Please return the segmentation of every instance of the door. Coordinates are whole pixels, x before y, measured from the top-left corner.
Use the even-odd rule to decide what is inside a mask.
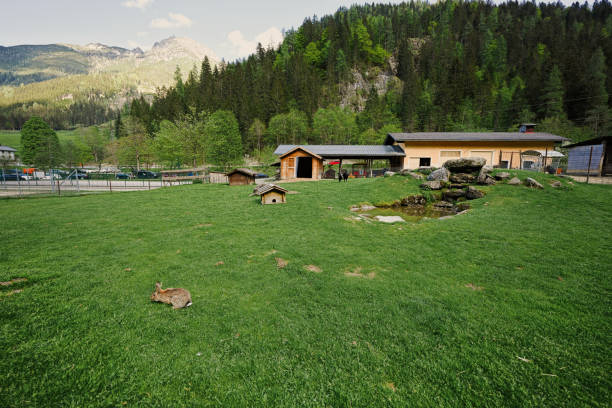
[[[312,178],[312,157],[299,157],[297,162],[297,178]]]

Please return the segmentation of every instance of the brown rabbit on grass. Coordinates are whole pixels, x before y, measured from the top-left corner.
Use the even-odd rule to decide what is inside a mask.
[[[192,305],[192,302],[190,292],[184,289],[180,288],[168,288],[164,290],[161,287],[161,283],[156,281],[156,286],[155,290],[150,297],[151,301],[167,303],[168,304],[172,304],[173,309],[184,308]]]

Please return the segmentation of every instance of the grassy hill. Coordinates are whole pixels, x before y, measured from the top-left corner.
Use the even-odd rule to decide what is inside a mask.
[[[5,214],[0,231],[0,282],[24,276],[28,281],[0,287],[0,346],[6,352],[0,362],[0,406],[42,406],[335,406],[605,406],[610,399],[610,302],[612,253],[610,243],[612,190],[607,186],[565,184],[558,190],[548,187],[549,176],[536,175],[547,187],[542,191],[504,185],[483,188],[489,192],[467,214],[444,220],[427,220],[402,226],[351,221],[350,204],[390,201],[418,191],[417,181],[399,177],[338,182],[326,181],[286,185],[300,194],[289,195],[287,205],[261,206],[249,195],[252,186],[194,185],[143,192],[63,198],[0,200],[0,211]],[[165,286],[189,288],[194,306],[178,311],[148,300],[157,279]],[[278,268],[275,257],[288,261],[286,268]],[[320,267],[321,273],[306,271],[307,264]]]

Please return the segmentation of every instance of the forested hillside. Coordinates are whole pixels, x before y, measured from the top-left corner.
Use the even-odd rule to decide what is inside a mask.
[[[610,125],[609,99],[612,62],[612,7],[607,0],[590,6],[509,2],[498,6],[483,2],[446,1],[431,5],[417,2],[394,5],[366,5],[339,9],[334,15],[306,19],[299,28],[289,31],[279,49],[259,49],[247,59],[213,68],[207,61],[184,82],[158,92],[152,105],[139,100],[132,104],[132,114],[142,121],[152,136],[163,119],[175,121],[187,113],[229,110],[235,113],[247,150],[260,143],[301,142],[341,143],[376,142],[389,128],[410,131],[490,130],[505,131],[522,121],[538,121],[540,130],[555,131],[569,137],[580,138],[605,131]]]

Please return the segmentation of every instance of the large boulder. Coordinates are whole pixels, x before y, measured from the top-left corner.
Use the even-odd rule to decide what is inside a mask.
[[[494,175],[497,180],[505,180],[509,178],[510,178],[510,173],[506,172],[501,172]]]
[[[451,203],[446,201],[438,201],[433,204],[433,207],[435,207],[439,209],[451,209],[455,206]]]
[[[558,188],[562,186],[561,182],[557,180],[550,182],[551,187],[556,188]]]
[[[494,178],[490,175],[493,169],[491,166],[486,165],[481,168],[481,169],[477,178],[477,183],[481,185],[492,185],[496,183]]]
[[[466,192],[466,197],[469,201],[470,200],[476,199],[484,197],[484,192],[477,189],[471,186],[469,186]]]
[[[426,205],[427,201],[427,200],[423,195],[418,194],[416,195],[407,196],[401,200],[401,205],[404,206],[422,206]]]
[[[432,172],[427,176],[427,180],[431,181],[432,180],[448,181],[449,179],[450,171],[445,168],[441,168]]]
[[[395,223],[399,222],[402,223],[406,221],[401,217],[399,216],[375,216],[374,218],[380,222],[387,223]]]
[[[452,183],[465,184],[472,183],[476,181],[476,177],[472,174],[466,173],[454,173],[456,174],[451,174],[450,178],[449,178]]]
[[[543,185],[534,179],[529,177],[528,177],[524,180],[524,184],[528,187],[533,188],[543,189]]]
[[[438,180],[434,180],[430,181],[426,181],[419,186],[423,189],[428,190],[440,190],[443,186],[442,182]]]
[[[448,169],[452,173],[472,173],[480,171],[482,167],[486,164],[486,159],[479,157],[465,157],[446,161],[443,166]]]
[[[521,183],[520,179],[516,177],[514,177],[508,181],[507,184],[512,185],[520,185]]]
[[[454,201],[461,197],[467,196],[466,195],[466,191],[464,190],[457,189],[453,189],[444,192],[443,195],[444,200],[449,201]]]

